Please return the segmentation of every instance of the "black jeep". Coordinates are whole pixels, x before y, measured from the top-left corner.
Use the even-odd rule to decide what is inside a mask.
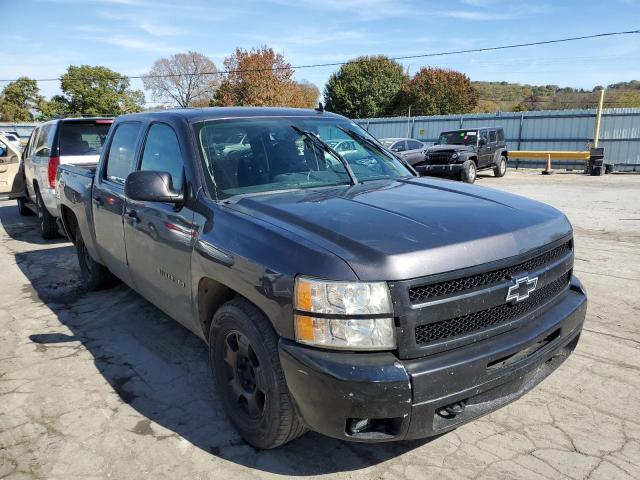
[[[450,176],[458,178],[468,183],[473,183],[479,170],[493,169],[495,176],[500,178],[506,174],[508,156],[503,128],[499,127],[473,128],[442,132],[437,143],[428,149],[423,162],[413,166],[421,175]]]

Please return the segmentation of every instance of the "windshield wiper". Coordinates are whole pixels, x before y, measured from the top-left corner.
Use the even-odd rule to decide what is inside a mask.
[[[292,129],[302,136],[306,138],[321,149],[327,152],[333,156],[342,163],[351,181],[351,184],[355,185],[359,183],[349,164],[344,158],[327,143],[318,136],[311,132],[302,129],[294,125],[290,125]]]
[[[348,135],[353,139],[365,143],[379,152],[385,154],[383,155],[388,155],[389,151],[386,150],[372,140],[359,134],[355,132],[338,125],[335,127],[342,131]],[[399,160],[409,171],[413,173],[413,176],[419,176],[415,169],[402,157],[391,152],[395,158]]]

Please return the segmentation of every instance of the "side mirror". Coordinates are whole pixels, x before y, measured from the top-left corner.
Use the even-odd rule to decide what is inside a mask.
[[[436,142],[433,143],[433,145],[437,145],[440,143],[436,141]]]
[[[125,184],[125,195],[132,200],[141,201],[157,202],[182,203],[184,199],[183,193],[173,190],[172,177],[168,172],[152,171],[137,171],[129,174],[126,179]]]
[[[483,146],[487,144],[487,140],[482,138],[479,141],[479,146]]]

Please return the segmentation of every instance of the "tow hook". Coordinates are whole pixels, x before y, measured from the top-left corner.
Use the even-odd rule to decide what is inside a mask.
[[[464,412],[466,405],[466,400],[462,400],[448,405],[440,408],[438,411],[439,415],[445,418],[452,418]]]

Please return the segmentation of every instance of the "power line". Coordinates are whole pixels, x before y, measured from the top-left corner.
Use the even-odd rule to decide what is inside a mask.
[[[392,60],[401,60],[436,57],[460,54],[484,52],[561,43],[590,39],[627,35],[640,34],[640,30],[630,30],[624,31],[610,32],[572,37],[515,44],[500,45],[496,46],[429,53],[389,57]],[[314,68],[342,66],[348,63],[347,61],[327,63],[311,64],[294,66],[250,69],[225,70],[221,71],[151,75],[120,76],[112,78],[118,80],[135,79],[166,78],[188,76],[215,75],[224,75],[234,73],[244,73],[285,70],[290,69],[294,70]],[[61,77],[49,78],[35,79],[35,81],[40,82],[60,81]],[[1,79],[0,82],[13,82],[19,79]]]

